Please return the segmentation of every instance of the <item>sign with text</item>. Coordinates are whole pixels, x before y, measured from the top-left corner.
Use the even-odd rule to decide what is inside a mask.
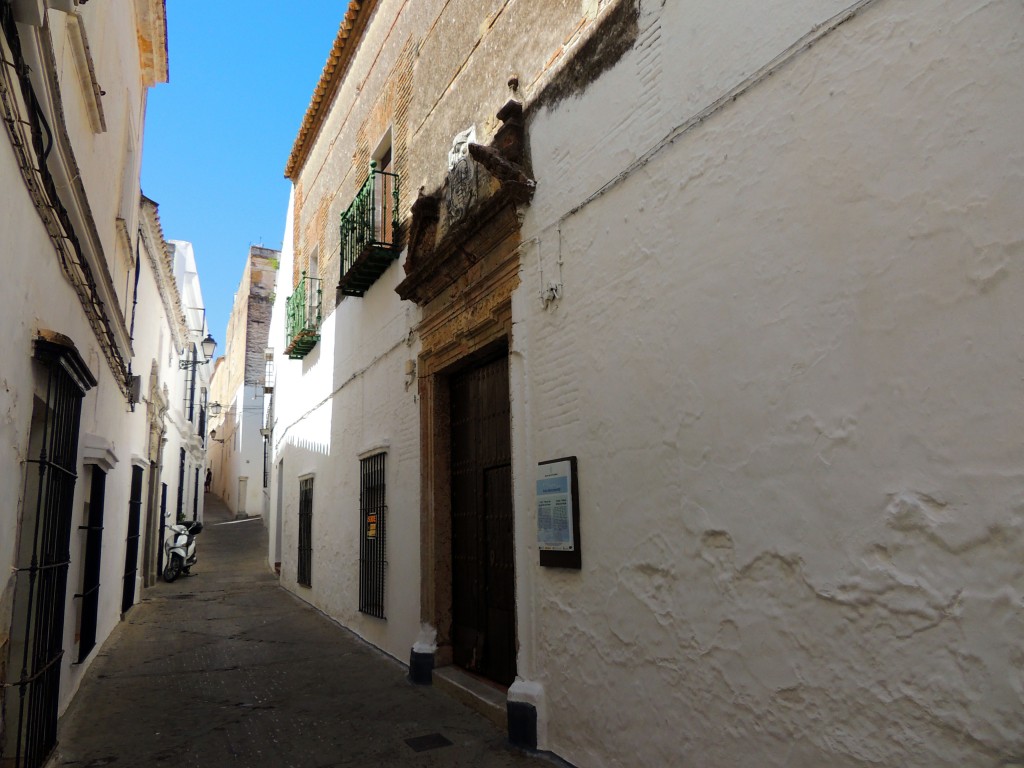
[[[540,551],[540,565],[573,568],[581,568],[581,558],[579,534],[579,519],[578,486],[576,472],[576,456],[540,462],[536,481],[537,529],[538,547]]]

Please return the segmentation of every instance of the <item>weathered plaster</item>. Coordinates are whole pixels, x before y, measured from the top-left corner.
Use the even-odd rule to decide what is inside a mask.
[[[656,27],[666,42],[710,26],[712,10],[669,3],[642,31],[643,44],[578,97],[535,115],[529,129],[539,189],[524,225],[523,280],[525,319],[515,333],[528,377],[512,394],[526,399],[528,434],[516,431],[519,466],[560,455],[579,455],[585,546],[582,574],[544,569],[534,575],[534,637],[524,640],[549,711],[547,747],[580,765],[1004,765],[1024,755],[1024,659],[1018,646],[1024,624],[1024,490],[1018,402],[1023,361],[1018,342],[1023,234],[1013,192],[1023,179],[1020,4],[978,1],[968,9],[938,0],[920,6],[875,2],[736,99],[660,146],[650,158],[592,197],[636,158],[813,26],[804,6],[770,20],[746,7],[751,23],[717,24],[718,35],[659,49],[643,34]],[[546,311],[537,299],[538,274],[555,274],[559,264],[565,291]],[[517,498],[529,498],[529,477],[517,482]],[[633,87],[642,72],[654,79],[648,88]]]
[[[125,235],[141,220],[149,236],[155,227],[139,209],[138,176],[146,87],[162,77],[159,72],[143,72],[136,17],[131,4],[93,4],[71,18],[56,9],[46,10],[44,27],[17,26],[33,90],[55,140],[46,165],[55,176],[55,192],[45,194],[22,183],[22,169],[31,164],[24,102],[5,41],[4,85],[10,117],[0,145],[0,176],[7,182],[0,220],[0,236],[5,252],[5,278],[0,287],[5,332],[0,342],[0,357],[6,362],[0,384],[0,492],[9,502],[0,509],[0,654],[8,664],[8,637],[17,638],[23,628],[12,622],[18,559],[15,548],[23,536],[23,494],[34,403],[45,394],[45,375],[32,360],[33,340],[43,329],[68,336],[98,381],[82,401],[79,477],[72,502],[73,524],[65,605],[58,607],[65,615],[59,708],[66,707],[96,652],[76,666],[78,601],[73,596],[81,590],[83,551],[79,525],[87,492],[83,463],[97,458],[109,469],[96,636],[100,646],[120,619],[131,464],[127,457],[144,454],[149,439],[147,408],[141,403],[133,412],[128,401],[127,360],[132,359],[134,373],[146,375],[159,358],[159,373],[180,376],[174,359],[162,360],[178,318],[169,316],[162,298],[172,294],[150,268],[153,262],[142,254],[134,339],[129,337],[131,302],[127,285],[133,259],[125,257]],[[95,106],[87,89],[99,81],[108,92],[103,101],[105,132],[97,133]],[[0,682],[21,674],[20,659],[0,671]],[[164,36],[161,16],[148,20],[149,34]],[[8,738],[13,728],[10,720],[0,725]],[[84,436],[93,435],[94,455]],[[71,256],[76,239],[82,253]],[[96,45],[85,51],[85,39]],[[144,238],[143,249],[154,245]]]

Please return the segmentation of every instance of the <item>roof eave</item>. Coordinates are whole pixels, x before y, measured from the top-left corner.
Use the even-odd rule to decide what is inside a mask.
[[[368,20],[377,4],[377,0],[350,0],[347,10],[339,26],[339,30],[299,129],[285,168],[284,174],[286,178],[295,181],[323,124],[332,102],[347,72],[355,51],[366,29]]]

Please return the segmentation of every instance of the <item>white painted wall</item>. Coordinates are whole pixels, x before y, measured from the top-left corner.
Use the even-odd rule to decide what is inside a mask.
[[[242,385],[228,402],[222,403],[223,411],[215,420],[216,440],[212,464],[214,473],[213,488],[233,513],[250,517],[263,515],[263,439],[260,433],[263,423],[264,394],[262,386],[252,385]],[[244,497],[240,496],[242,486],[241,478],[245,478]]]
[[[842,4],[735,5],[728,9],[693,3],[644,4],[642,44],[582,95],[534,116],[528,130],[539,187],[524,226],[522,282],[514,306],[513,413],[519,555],[520,674],[543,688],[542,745],[578,765],[997,766],[1023,753],[1024,488],[1021,410],[1024,224],[1019,205],[1024,168],[1023,10],[1018,2],[878,1],[693,127],[660,147],[658,142],[822,22]],[[535,462],[566,455],[579,456],[584,568],[579,572],[538,568],[532,507]],[[537,295],[549,279],[564,283],[564,297],[545,311]],[[587,196],[625,170],[625,178],[588,204]],[[650,148],[649,162],[629,169]]]
[[[24,483],[34,394],[41,383],[31,365],[32,341],[42,328],[69,336],[99,383],[82,401],[78,479],[75,490],[68,574],[60,707],[65,708],[97,651],[76,667],[79,606],[75,594],[81,592],[84,538],[76,527],[82,523],[89,482],[86,455],[100,453],[108,466],[97,635],[97,650],[119,619],[132,462],[145,454],[145,409],[132,412],[111,371],[24,184],[7,130],[0,133],[0,178],[4,179],[4,203],[0,208],[0,240],[4,248],[5,279],[0,284],[0,304],[5,332],[0,339],[0,358],[5,361],[0,379],[0,494],[10,500],[0,511],[0,669],[7,665],[16,578],[14,574]],[[133,283],[131,252],[138,220],[138,171],[146,93],[140,69],[135,11],[122,5],[101,4],[80,9],[79,18],[93,45],[95,75],[105,88],[106,131],[95,132],[87,112],[80,70],[70,51],[68,16],[49,10],[45,29],[19,25],[18,31],[35,90],[55,139],[48,163],[83,246],[121,354],[131,357],[129,329]],[[145,335],[160,324],[140,305],[136,342],[149,355],[152,339]],[[12,664],[1,677],[12,683],[21,672]],[[16,723],[0,723],[0,730],[14,731]],[[126,219],[124,228],[115,223],[118,217]],[[5,46],[4,60],[12,59]]]
[[[272,500],[277,500],[278,464],[284,462],[284,476],[281,551],[281,584],[393,656],[405,661],[419,626],[419,411],[415,383],[406,389],[405,361],[416,358],[419,343],[408,344],[409,329],[417,317],[393,293],[403,271],[397,261],[362,299],[347,298],[323,320],[320,343],[303,360],[290,360],[282,353],[285,346],[284,315],[294,256],[290,202],[269,341],[276,351],[275,365]],[[386,621],[359,614],[359,457],[381,450],[387,451],[387,526]],[[312,588],[296,584],[297,567],[299,478],[314,477]],[[272,559],[276,517],[270,526]]]
[[[204,304],[193,245],[187,241],[169,240],[174,266],[174,273],[181,299],[187,335],[184,345],[176,351],[173,365],[177,372],[174,377],[176,388],[172,398],[169,416],[168,442],[164,452],[165,467],[172,471],[173,480],[169,487],[168,508],[172,525],[177,516],[177,494],[181,448],[186,454],[185,486],[182,495],[181,515],[187,519],[203,519],[203,490],[207,463],[205,445],[199,432],[200,420],[201,390],[209,391],[212,360],[204,361],[201,342],[209,332],[205,319]],[[189,391],[186,387],[186,371],[179,369],[178,359],[191,359],[189,343],[197,346],[196,380],[192,416],[190,421],[187,402]],[[196,473],[199,469],[198,494],[196,487]]]

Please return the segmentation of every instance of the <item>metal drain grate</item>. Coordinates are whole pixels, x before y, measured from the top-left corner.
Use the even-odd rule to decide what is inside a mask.
[[[406,739],[405,742],[414,752],[422,752],[452,745],[452,742],[438,732],[430,734]]]

